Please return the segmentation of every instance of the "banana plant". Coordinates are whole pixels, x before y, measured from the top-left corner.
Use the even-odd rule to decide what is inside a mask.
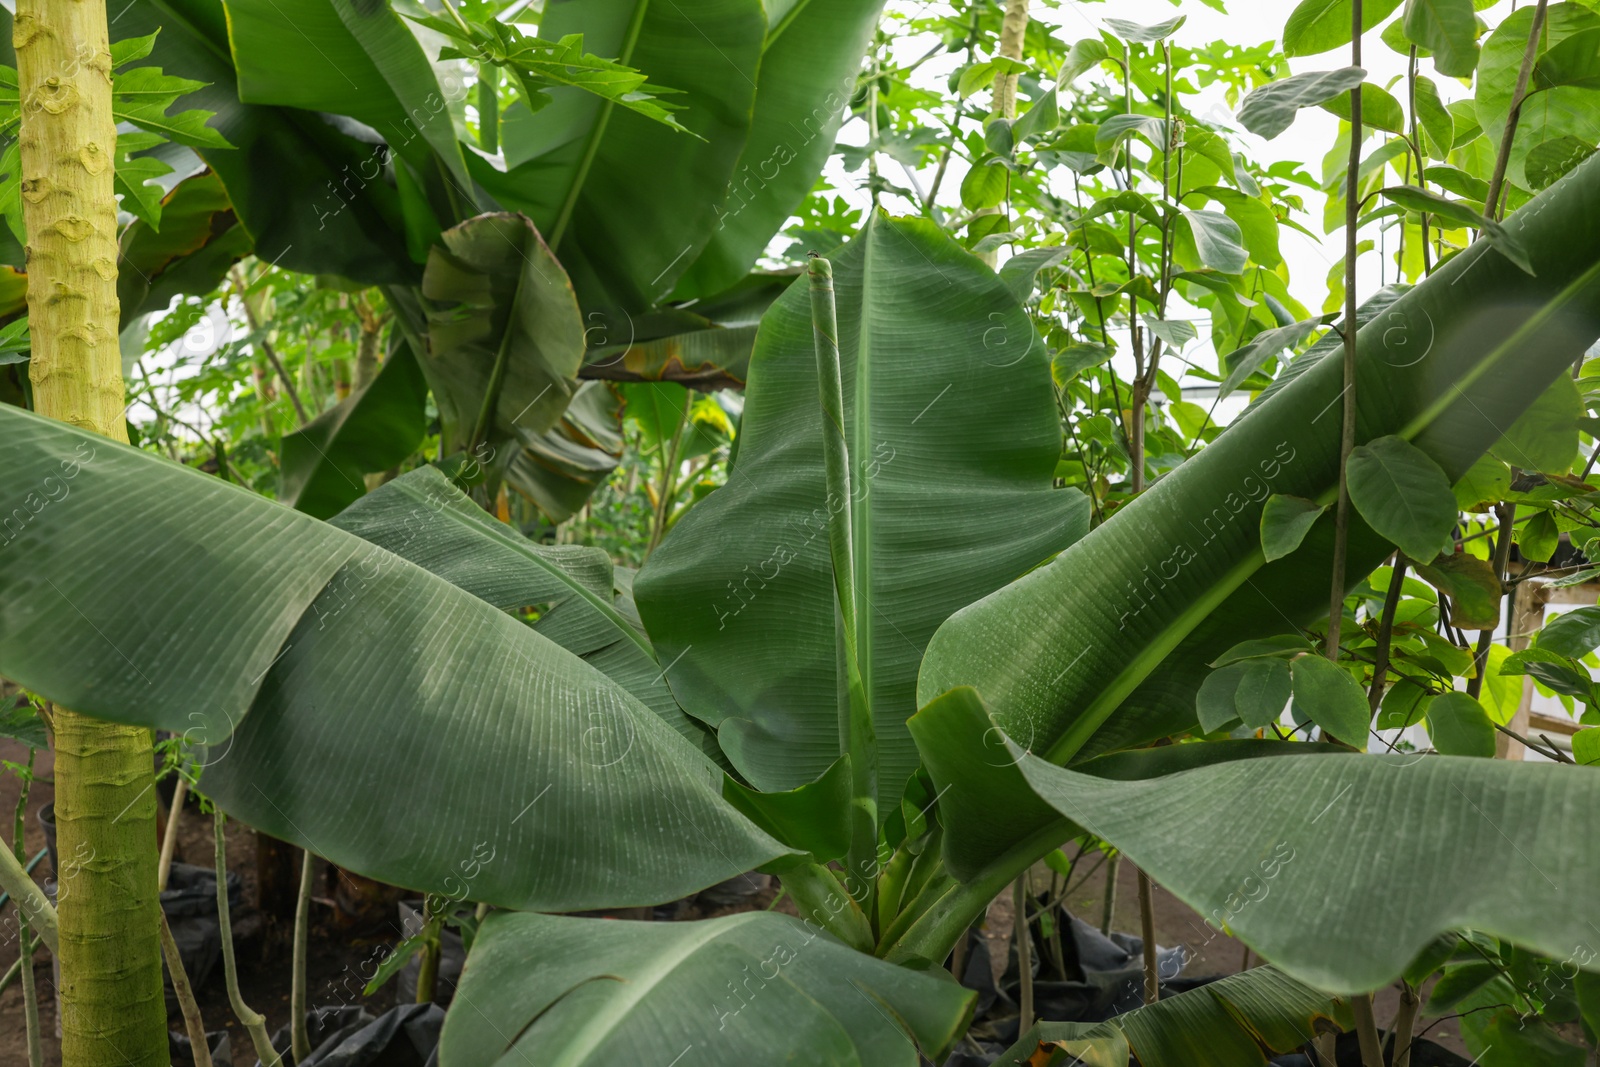
[[[728,482],[679,521],[633,582],[595,549],[536,545],[480,512],[436,470],[409,473],[326,524],[189,470],[19,411],[0,411],[0,467],[15,534],[0,556],[0,670],[36,692],[98,716],[182,732],[204,765],[204,786],[227,812],[365,875],[503,908],[483,925],[443,1036],[442,1063],[604,1063],[650,1056],[729,1066],[803,1047],[816,1063],[912,1065],[949,1049],[974,1007],[938,966],[999,890],[1068,839],[1096,834],[1277,967],[1285,984],[1257,993],[1274,1043],[1299,1015],[1344,1018],[1304,990],[1356,995],[1395,978],[1444,931],[1465,926],[1562,958],[1590,938],[1600,859],[1583,834],[1600,782],[1589,770],[1432,756],[1360,756],[1335,743],[1200,739],[1195,700],[1209,663],[1243,638],[1272,636],[1326,604],[1327,519],[1317,519],[1294,552],[1266,563],[1259,520],[1271,493],[1324,501],[1337,487],[1338,359],[1320,359],[1093,531],[1083,497],[1052,485],[1060,444],[1047,354],[1008,284],[929,222],[874,216],[851,244],[792,284],[762,318],[750,363],[747,405]],[[1600,334],[1600,163],[1587,162],[1505,221],[1536,274],[1481,242],[1442,266],[1358,331],[1359,438],[1402,437],[1458,479]],[[801,918],[766,912],[670,927],[548,914],[661,901],[758,866],[779,874]],[[1358,523],[1349,573],[1377,565],[1393,545]],[[1213,1013],[1252,995],[1231,988],[1201,1002]]]
[[[189,110],[158,127],[177,143],[151,151],[156,135],[128,135],[125,203],[139,215],[126,236],[121,285],[123,324],[165,309],[173,296],[209,294],[236,260],[250,254],[287,269],[386,287],[410,351],[446,417],[445,439],[453,451],[486,445],[500,460],[486,467],[552,516],[578,503],[614,460],[593,448],[598,409],[592,402],[562,421],[582,377],[637,377],[741,382],[753,331],[715,317],[722,292],[742,300],[750,267],[814,182],[832,147],[882,3],[808,0],[770,10],[759,0],[731,0],[689,12],[669,3],[557,3],[515,17],[537,23],[537,38],[480,4],[436,18],[418,5],[189,0],[168,4],[134,0],[111,24],[118,77],[171,87]],[[332,414],[287,458],[281,495],[324,517],[360,496],[363,474],[384,470],[393,449],[364,446],[343,426],[358,405],[372,421],[407,427],[423,419],[423,393],[390,387]],[[497,223],[472,220],[524,213],[553,247],[536,254],[546,285],[520,286],[517,262],[485,259]],[[440,297],[441,256],[472,259],[472,246],[492,304],[478,304],[492,337],[471,323],[459,290]],[[527,321],[552,311],[543,291],[567,291],[562,328],[541,344],[527,330],[497,331],[508,319]],[[479,126],[498,130],[491,148],[467,140],[466,99],[475,89]],[[655,179],[644,196],[634,176],[640,159],[655,159]],[[485,441],[472,441],[477,414],[516,403],[483,426]],[[513,100],[500,100],[501,71],[519,88]],[[688,365],[671,354],[686,346],[699,356]],[[0,303],[0,315],[21,310],[20,298]],[[585,365],[585,349],[616,349]],[[478,85],[467,85],[468,60],[476,63]],[[665,305],[697,300],[694,314]]]

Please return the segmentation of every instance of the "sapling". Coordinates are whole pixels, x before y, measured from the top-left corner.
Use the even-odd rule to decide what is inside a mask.
[[[307,976],[309,917],[315,858],[309,850],[303,850],[295,916],[291,986],[291,1050],[296,1065],[303,1063],[311,1051],[306,1022]]]
[[[217,911],[220,927],[226,986],[233,1011],[248,1033],[262,1067],[282,1067],[281,1055],[273,1048],[266,1030],[265,1018],[246,1005],[239,988],[228,898],[225,828],[226,817],[219,807],[213,813]]]

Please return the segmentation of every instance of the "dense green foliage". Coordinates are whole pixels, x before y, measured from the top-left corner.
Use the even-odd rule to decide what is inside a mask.
[[[1350,0],[1304,0],[1287,17],[1281,44],[1198,43],[1180,16],[1150,27],[1112,18],[1082,40],[1026,4],[720,0],[692,5],[566,0],[521,8],[133,0],[116,76],[160,99],[128,111],[122,335],[134,449],[29,415],[20,245],[0,286],[13,324],[0,339],[1,672],[86,714],[180,733],[206,793],[232,815],[370,877],[511,912],[483,922],[463,987],[480,1013],[447,1016],[441,1063],[608,1063],[696,1047],[693,1063],[741,1065],[795,1047],[819,1063],[912,1063],[947,1052],[969,1023],[973,997],[933,974],[997,894],[1073,839],[1115,850],[1273,965],[1093,1028],[1040,1024],[1013,1052],[1229,1065],[1299,1046],[1322,1024],[1356,1027],[1364,995],[1391,982],[1453,1013],[1486,1065],[1596,1047],[1594,770],[1490,760],[1510,736],[1558,763],[1600,763],[1590,729],[1562,749],[1517,734],[1526,689],[1559,699],[1578,726],[1600,726],[1600,608],[1570,611],[1534,634],[1514,633],[1521,597],[1597,577],[1600,374],[1586,357],[1600,326],[1600,16],[1580,2],[1476,13],[1470,0],[1362,4],[1368,46],[1403,56],[1404,74],[1382,87],[1352,63]],[[756,867],[778,874],[799,912],[639,929],[538,913],[659,903]],[[1391,285],[1347,293],[1355,264],[1291,278],[1288,242],[1340,232],[1350,208],[1352,248]],[[1262,144],[1313,118],[1336,131],[1326,159],[1261,163]],[[774,967],[772,1001],[746,1014],[722,990],[739,969]]]

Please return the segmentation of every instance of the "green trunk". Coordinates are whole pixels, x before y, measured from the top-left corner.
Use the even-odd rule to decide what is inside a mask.
[[[106,11],[96,0],[20,0],[14,23],[22,113],[20,139],[33,347],[30,373],[38,412],[124,443],[126,435],[118,336],[116,203],[112,186],[115,148]],[[66,1067],[167,1065],[168,1057],[161,965],[151,737],[147,729],[102,723],[58,708],[55,715],[56,814],[58,829],[62,1055]]]

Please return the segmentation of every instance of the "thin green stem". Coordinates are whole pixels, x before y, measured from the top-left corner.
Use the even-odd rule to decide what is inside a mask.
[[[1140,868],[1137,870],[1139,907],[1140,911],[1144,984],[1144,1003],[1148,1005],[1156,1003],[1160,998],[1159,979],[1159,969],[1154,924],[1152,884],[1147,874]]]
[[[1014,930],[1018,960],[1020,995],[1019,1020],[1019,1032],[1025,1032],[1033,1026],[1034,1008],[1034,997],[1032,963],[1032,941],[1030,924],[1028,920],[1026,883],[1027,875],[1026,871],[1013,882]]]
[[[1394,621],[1403,589],[1407,560],[1397,552],[1394,557],[1391,581],[1387,591],[1374,651],[1374,674],[1368,693],[1369,715],[1375,715],[1383,697],[1391,650]]]
[[[1350,146],[1346,190],[1345,246],[1345,294],[1342,413],[1338,494],[1335,516],[1335,533],[1331,571],[1328,633],[1325,652],[1329,660],[1337,660],[1341,636],[1351,504],[1347,476],[1348,458],[1355,445],[1357,405],[1356,387],[1357,313],[1356,283],[1357,278],[1359,198],[1358,179],[1362,133],[1361,85],[1350,90]],[[1352,0],[1351,64],[1359,67],[1361,62],[1362,0]]]
[[[309,938],[309,917],[314,868],[314,856],[308,851],[303,851],[300,878],[296,906],[292,960],[290,1007],[291,1017],[291,1050],[296,1064],[302,1064],[310,1054],[311,1048],[306,1022],[308,942]]]
[[[890,962],[901,963],[915,959],[942,961],[948,957],[957,940],[983,913],[993,899],[1043,855],[1060,845],[1071,833],[1071,823],[1063,819],[1048,823],[1008,850],[970,882],[958,883],[951,880],[941,885],[936,879],[923,896],[938,887],[937,895],[914,921],[901,930],[890,931],[880,941],[877,954]]]
[[[1521,109],[1527,94],[1527,88],[1538,49],[1538,45],[1546,14],[1547,0],[1538,0],[1534,13],[1511,102],[1485,200],[1485,215],[1496,220],[1501,217],[1503,185]]]
[[[1505,502],[1496,505],[1497,533],[1494,556],[1492,562],[1496,580],[1503,589],[1508,565],[1517,505],[1513,502]],[[1466,692],[1475,698],[1480,695],[1486,670],[1489,649],[1493,642],[1494,626],[1480,631],[1474,655],[1474,676],[1467,681]]]
[[[438,977],[442,954],[442,944],[440,933],[442,926],[442,917],[438,910],[442,901],[431,895],[425,895],[423,903],[423,924],[421,933],[423,944],[419,958],[419,967],[415,1002],[421,1004],[430,1003],[436,999]]]
[[[56,912],[38,886],[28,874],[13,848],[0,847],[0,888],[9,894],[16,903],[20,914],[50,949],[53,954],[58,952],[58,930]]]
[[[213,816],[217,911],[220,927],[225,981],[231,1007],[239,1021],[248,1032],[261,1067],[282,1067],[281,1055],[273,1048],[267,1033],[264,1018],[245,1003],[239,988],[228,897],[225,828],[226,815],[218,808]]]

